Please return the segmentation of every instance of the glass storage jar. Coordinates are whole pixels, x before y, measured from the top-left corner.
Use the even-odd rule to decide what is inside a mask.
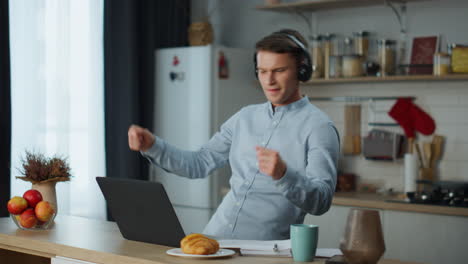
[[[357,55],[344,55],[342,59],[342,73],[343,77],[356,77],[361,76],[365,73],[364,72],[363,56]]]
[[[351,55],[355,54],[354,49],[354,42],[352,38],[345,37],[343,41],[343,54],[341,55]]]
[[[312,63],[312,78],[319,78],[323,77],[324,73],[324,57],[322,47],[322,36],[320,35],[314,35],[309,38],[310,40],[310,52]]]
[[[330,56],[334,54],[332,52],[333,48],[333,44],[332,42],[336,35],[328,33],[322,37],[322,48],[324,60],[324,76],[327,80],[330,76]]]
[[[353,33],[354,41],[354,54],[360,55],[364,57],[365,59],[368,57],[369,49],[369,32],[365,31],[360,31],[362,32],[355,32]]]
[[[378,40],[378,62],[380,66],[380,73],[379,71],[380,76],[382,76],[391,75],[395,73],[395,66],[396,54],[395,49],[396,51],[396,42],[393,40],[382,39]]]
[[[342,57],[344,56],[338,55],[333,55],[329,56],[329,78],[337,78],[342,77]]]
[[[439,76],[444,75],[446,75],[450,73],[450,57],[448,53],[444,53],[440,52],[434,54],[433,69],[433,75]]]

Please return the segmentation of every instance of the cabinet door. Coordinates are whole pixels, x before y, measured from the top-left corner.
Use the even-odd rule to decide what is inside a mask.
[[[342,237],[343,237],[348,215],[350,210],[355,207],[343,206],[339,206],[333,205],[328,212],[320,216],[306,215],[304,222],[306,224],[314,224],[319,226],[319,235],[318,248],[339,248],[339,244]],[[381,221],[383,227],[383,211],[379,210]],[[377,209],[369,209],[371,210],[375,210]],[[363,209],[368,209],[366,208],[360,208]]]
[[[468,217],[450,216],[394,211],[384,211],[384,232],[386,247],[386,251],[384,257],[390,259],[398,259],[404,261],[416,261],[430,264],[443,263],[449,263],[453,264],[462,263],[467,263],[468,255],[467,245],[468,245]]]
[[[57,256],[52,258],[51,259],[51,264],[97,264],[95,263],[69,258]]]
[[[314,224],[319,226],[319,235],[318,248],[338,248],[340,240],[343,235],[347,217],[350,207],[338,206],[332,206],[328,212],[322,215],[318,216],[311,215],[307,215],[304,222],[306,224]]]

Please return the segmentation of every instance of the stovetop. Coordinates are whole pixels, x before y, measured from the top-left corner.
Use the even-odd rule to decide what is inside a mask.
[[[464,207],[468,208],[468,182],[440,181],[433,182],[423,181],[418,181],[418,184],[422,184],[425,185],[424,190],[419,192],[410,192],[406,194],[409,199],[408,203],[435,205],[457,207]]]

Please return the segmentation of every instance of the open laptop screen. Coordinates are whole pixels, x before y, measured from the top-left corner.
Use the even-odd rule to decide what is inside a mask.
[[[110,212],[117,224],[122,235],[126,239],[157,244],[175,247],[179,247],[180,240],[185,236],[184,232],[162,184],[157,182],[128,179],[121,179],[102,177],[95,177],[107,202]]]

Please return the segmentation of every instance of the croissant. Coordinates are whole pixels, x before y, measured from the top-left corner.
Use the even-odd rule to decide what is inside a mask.
[[[215,240],[207,237],[201,234],[195,234],[197,233],[188,235],[182,239],[180,243],[181,247],[183,253],[187,254],[206,255],[212,254],[216,253],[219,249],[219,243]]]

